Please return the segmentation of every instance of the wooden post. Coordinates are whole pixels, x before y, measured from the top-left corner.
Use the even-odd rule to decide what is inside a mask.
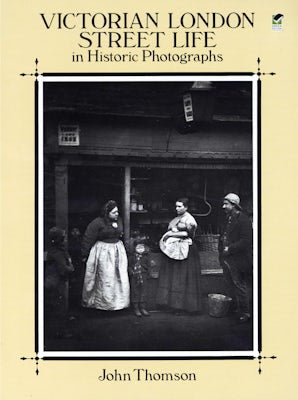
[[[130,165],[125,167],[124,177],[124,181],[123,202],[124,206],[123,208],[124,216],[123,214],[124,230],[124,241],[126,246],[128,245],[130,236],[130,203],[131,181],[131,169]]]
[[[68,169],[67,165],[55,165],[55,199],[56,219],[55,217],[56,222],[56,226],[66,230],[66,234],[68,229]]]

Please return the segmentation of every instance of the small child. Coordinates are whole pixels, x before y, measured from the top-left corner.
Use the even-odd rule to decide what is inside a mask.
[[[129,269],[130,283],[131,301],[133,306],[134,314],[138,317],[146,316],[150,316],[150,313],[145,308],[147,297],[147,283],[149,272],[150,265],[148,256],[145,244],[139,241],[136,241],[134,249],[134,253],[129,257]]]
[[[73,265],[69,255],[65,248],[65,240],[66,238],[65,231],[57,227],[54,227],[49,230],[49,235],[50,245],[48,249],[46,262],[45,275],[45,301],[47,322],[51,322],[47,319],[52,319],[53,324],[57,323],[56,336],[61,337],[68,337],[71,335],[66,332],[66,321],[68,309],[69,285],[69,274],[74,271]]]

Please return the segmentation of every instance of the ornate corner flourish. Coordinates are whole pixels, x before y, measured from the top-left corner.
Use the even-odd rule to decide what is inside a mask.
[[[259,56],[257,60],[258,66],[258,70],[257,74],[260,80],[260,76],[263,75],[270,75],[272,76],[277,74],[274,72],[261,72],[261,67],[260,69],[261,60]]]
[[[20,359],[24,361],[27,360],[33,360],[35,361],[36,369],[35,371],[36,375],[39,375],[39,362],[40,358],[38,357],[37,352],[35,357],[24,357],[24,356],[20,358]]]
[[[275,355],[269,356],[263,356],[262,357],[261,352],[259,352],[259,356],[257,357],[259,366],[258,371],[259,375],[261,375],[262,371],[262,360],[265,359],[271,359],[273,360],[277,358]]]
[[[34,76],[36,80],[38,76],[41,75],[43,75],[38,72],[38,60],[36,57],[35,62],[35,72],[33,73],[20,73],[20,75],[24,77],[27,76]]]

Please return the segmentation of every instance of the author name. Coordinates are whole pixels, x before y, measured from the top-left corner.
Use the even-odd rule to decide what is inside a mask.
[[[167,372],[155,372],[140,368],[136,368],[129,372],[121,372],[116,369],[112,370],[102,369],[102,371],[98,378],[99,381],[115,382],[116,381],[145,381],[143,382],[150,381],[197,381],[197,374],[194,372],[173,372],[175,373]]]

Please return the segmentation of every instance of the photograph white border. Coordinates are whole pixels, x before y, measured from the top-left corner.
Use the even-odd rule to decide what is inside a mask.
[[[60,358],[109,358],[113,359],[130,358],[148,358],[152,359],[165,358],[197,358],[256,357],[260,354],[258,350],[259,330],[259,301],[258,296],[259,292],[258,283],[259,270],[258,259],[258,228],[259,224],[258,205],[258,84],[258,75],[230,75],[202,75],[198,74],[188,75],[124,75],[82,76],[78,75],[74,76],[38,76],[38,189],[38,301],[38,347],[37,354],[39,358],[49,357]],[[199,81],[252,81],[252,140],[253,160],[252,164],[253,180],[253,269],[253,350],[249,351],[45,351],[44,346],[44,260],[44,191],[44,170],[43,165],[44,141],[44,102],[43,83],[48,82],[159,82]]]

